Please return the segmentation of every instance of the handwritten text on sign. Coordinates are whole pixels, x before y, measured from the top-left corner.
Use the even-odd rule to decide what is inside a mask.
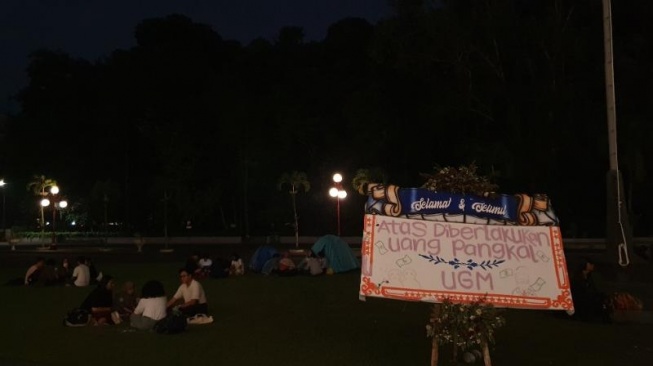
[[[470,302],[485,296],[488,302],[505,307],[569,310],[573,307],[569,291],[569,284],[559,227],[539,227],[478,225],[414,220],[377,215],[366,215],[362,252],[363,260],[360,294],[366,296],[373,296],[414,301],[440,302],[447,298],[461,302]]]

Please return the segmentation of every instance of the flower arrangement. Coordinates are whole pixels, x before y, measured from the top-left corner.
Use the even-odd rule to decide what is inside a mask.
[[[448,166],[443,168],[435,167],[435,173],[430,174],[420,173],[427,180],[422,187],[432,191],[438,191],[454,193],[471,194],[482,196],[490,194],[498,189],[497,185],[491,182],[491,177],[483,176],[477,174],[477,166],[473,163],[466,166],[464,165],[457,168]]]
[[[468,304],[452,303],[448,298],[441,304],[434,305],[430,319],[426,327],[428,337],[434,337],[438,344],[441,345],[452,343],[454,347],[454,359],[458,349],[464,350],[472,348],[477,348],[487,344],[493,344],[495,341],[494,335],[496,330],[505,324],[505,318],[501,315],[501,311],[497,309],[491,304],[485,302],[485,298]]]

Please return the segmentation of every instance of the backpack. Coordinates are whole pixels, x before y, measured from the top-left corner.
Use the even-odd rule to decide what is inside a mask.
[[[187,325],[187,320],[185,316],[180,313],[174,312],[164,318],[157,321],[153,327],[153,329],[156,333],[163,334],[174,334],[182,332],[186,329]]]
[[[75,308],[68,312],[66,316],[63,321],[63,325],[71,327],[78,327],[85,326],[89,323],[91,315],[88,310],[79,308]]]

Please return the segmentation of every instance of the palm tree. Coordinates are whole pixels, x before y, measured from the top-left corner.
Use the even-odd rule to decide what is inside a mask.
[[[298,188],[303,188],[306,193],[310,190],[310,184],[307,178],[307,174],[303,172],[293,171],[291,174],[284,173],[279,179],[277,187],[280,191],[285,184],[290,185],[291,189],[289,192],[291,196],[292,203],[294,216],[294,224],[296,247],[298,247],[299,243],[298,215],[296,205],[296,196],[299,191]]]
[[[43,198],[47,195],[46,189],[49,187],[55,186],[58,184],[55,180],[47,178],[43,175],[34,175],[32,181],[27,184],[27,190],[31,192],[36,196]],[[44,221],[45,223],[44,214],[44,207],[39,204],[40,210],[40,216],[41,237],[44,233]]]

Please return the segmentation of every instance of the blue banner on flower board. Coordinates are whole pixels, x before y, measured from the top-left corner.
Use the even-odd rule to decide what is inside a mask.
[[[551,207],[548,196],[540,194],[531,196],[524,194],[507,195],[503,194],[492,194],[486,197],[443,192],[436,192],[422,188],[403,188],[393,185],[386,186],[374,183],[369,187],[369,196],[366,206],[366,213],[436,221],[507,225],[558,225],[558,220]]]

